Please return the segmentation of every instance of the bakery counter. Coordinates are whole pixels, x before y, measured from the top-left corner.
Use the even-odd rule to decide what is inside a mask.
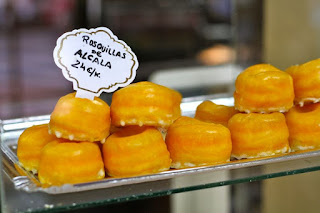
[[[45,123],[49,121],[49,115],[31,117],[18,119],[6,120],[1,121],[1,131],[2,167],[1,172],[2,212],[56,212],[111,204],[115,203],[154,197],[195,190],[260,180],[320,170],[320,151],[315,150],[311,151],[298,152],[261,158],[240,160],[233,160],[227,163],[211,166],[207,166],[184,169],[171,170],[155,174],[149,175],[126,178],[107,178],[97,181],[78,184],[68,184],[61,186],[43,188],[40,184],[37,176],[25,171],[19,166],[16,154],[17,140],[22,131],[26,128],[35,124]],[[222,95],[206,96],[188,98],[184,99],[181,105],[182,114],[188,116],[193,116],[196,108],[204,99],[213,100],[216,104],[233,105],[233,99],[227,93]]]

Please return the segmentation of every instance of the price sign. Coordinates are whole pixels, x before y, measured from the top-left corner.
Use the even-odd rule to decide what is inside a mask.
[[[120,40],[108,28],[102,27],[91,29],[80,29],[65,33],[58,38],[56,46],[53,53],[55,63],[61,69],[63,74],[66,79],[73,82],[73,87],[77,92],[75,97],[87,98],[93,100],[95,96],[99,96],[103,92],[114,92],[117,88],[127,86],[134,80],[138,66],[138,61],[136,56],[131,49],[125,42]]]

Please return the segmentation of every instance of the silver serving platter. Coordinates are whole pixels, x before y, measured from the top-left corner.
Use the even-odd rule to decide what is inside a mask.
[[[106,178],[99,181],[89,182],[78,184],[66,184],[62,186],[54,186],[46,188],[42,187],[37,176],[24,170],[20,165],[16,153],[18,139],[23,130],[33,125],[48,123],[51,115],[45,115],[43,116],[38,116],[7,120],[1,121],[1,143],[3,166],[3,172],[7,175],[14,185],[17,190],[21,190],[27,192],[44,192],[50,194],[60,194],[85,191],[99,189],[105,189],[115,187],[164,180],[168,180],[186,176],[209,173],[221,171],[226,171],[262,165],[267,165],[275,163],[286,162],[301,159],[305,159],[320,156],[320,151],[314,151],[297,153],[293,153],[263,158],[243,160],[236,160],[223,164],[185,169],[173,170],[150,175],[139,176],[127,178]],[[204,100],[211,100],[218,104],[233,106],[233,98],[222,95],[218,96],[205,96],[189,98],[185,98],[181,104],[182,114],[190,117],[194,116],[195,108]],[[222,180],[212,180],[211,182],[220,181]],[[22,173],[26,175],[21,175]]]

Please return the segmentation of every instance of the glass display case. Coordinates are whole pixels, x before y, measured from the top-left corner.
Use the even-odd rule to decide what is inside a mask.
[[[63,0],[53,1],[0,1],[0,46],[5,47],[0,49],[0,120],[1,153],[0,160],[1,212],[56,212],[110,205],[125,202],[229,185],[236,187],[238,183],[248,183],[268,179],[316,171],[320,171],[320,150],[298,152],[257,159],[235,160],[219,165],[167,171],[156,174],[129,178],[106,178],[100,181],[46,188],[42,187],[37,176],[26,171],[19,165],[16,151],[18,138],[24,129],[35,124],[47,123],[55,103],[59,97],[72,91],[71,84],[67,83],[53,62],[52,53],[57,38],[63,33],[73,29],[106,26],[131,47],[137,55],[140,64],[135,81],[149,80],[177,90],[185,97],[181,105],[183,115],[193,117],[196,107],[204,100],[213,100],[216,104],[233,105],[232,95],[235,76],[248,66],[265,61],[281,68],[313,58],[320,52],[320,46],[313,43],[315,39],[310,39],[309,31],[314,30],[313,38],[319,35],[318,4],[313,1],[295,1],[297,9],[287,10],[287,2],[245,0],[247,1],[220,0],[196,1],[192,0],[164,1],[121,0],[117,1],[99,0],[82,0],[76,1]],[[112,94],[102,94],[101,98],[110,103]],[[298,42],[303,36],[296,31],[297,27],[306,35],[303,42]],[[291,21],[296,17],[297,11],[302,14],[298,22]],[[281,29],[288,29],[290,37]],[[287,22],[296,24],[283,26]]]

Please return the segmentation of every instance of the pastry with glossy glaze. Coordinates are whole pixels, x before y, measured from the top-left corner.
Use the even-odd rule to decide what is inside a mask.
[[[48,133],[48,124],[43,124],[41,125],[35,125],[26,129],[20,136],[18,140],[17,151],[17,156],[21,165],[25,170],[30,171],[37,174],[39,163],[41,150],[46,144],[54,140],[56,140],[56,137]]]
[[[49,125],[49,129],[52,134],[56,135],[58,138],[62,138],[77,141],[87,141],[91,142],[96,141],[100,141],[104,142],[105,138],[109,135],[110,123],[110,107],[104,101],[99,98],[95,97],[94,100],[91,100],[83,98],[79,98],[75,97],[75,92],[67,95],[60,98],[55,107],[51,115]]]
[[[204,101],[197,107],[195,115],[195,118],[202,121],[220,124],[227,126],[228,122],[228,121],[233,115],[237,113],[237,109],[236,111],[235,108],[230,106],[218,105],[212,102],[212,101],[207,100],[205,101]]]
[[[126,126],[130,125],[149,126],[163,127],[165,128],[172,124],[174,120],[181,116],[180,104],[182,97],[180,93],[176,91],[163,86],[148,82],[138,82],[130,85],[117,91],[113,94],[111,106],[111,121],[114,126]]]
[[[179,118],[169,127],[166,138],[166,142],[172,161],[171,167],[176,169],[200,166],[211,165],[228,162],[230,159],[231,150],[232,146],[230,132],[226,127],[220,124],[217,124],[200,121],[196,119],[183,116]]]
[[[290,146],[292,151],[306,150],[313,149],[320,149],[320,102],[315,104],[309,104],[302,107],[296,106],[292,108],[285,114],[288,127],[289,131],[289,140]]]
[[[289,133],[285,117],[282,113],[275,112],[270,114],[248,113],[250,114],[240,113],[236,114],[230,119],[228,123],[228,127],[231,133],[232,143],[232,152],[231,156],[237,159],[250,158],[263,157],[286,153],[290,151],[289,143],[288,139],[289,137]]]
[[[295,95],[295,103],[300,105],[301,106],[302,106],[306,103],[316,103],[320,101],[320,59],[316,59],[308,62],[301,65],[295,65],[290,67],[285,71],[288,73],[292,76],[293,80],[294,89]]]
[[[98,144],[90,142],[74,142],[68,141],[64,139],[58,139],[54,141],[47,144],[43,149],[41,154],[39,166],[38,175],[40,181],[44,186],[70,184],[86,182],[99,180],[104,178],[105,176],[103,160],[101,154]]]
[[[292,78],[289,74],[278,69],[271,65],[267,64],[258,64],[252,66],[248,68],[238,75],[235,85],[236,89],[234,93],[235,104],[235,108],[242,112],[250,113],[251,112],[265,113],[276,112],[285,112],[289,110],[293,105],[294,95],[293,82]]]
[[[129,126],[120,129],[110,136],[107,139],[102,148],[103,152],[105,167],[108,175],[114,177],[123,177],[136,176],[156,173],[168,170],[170,167],[171,162],[170,155],[160,132],[154,127],[149,127]]]

